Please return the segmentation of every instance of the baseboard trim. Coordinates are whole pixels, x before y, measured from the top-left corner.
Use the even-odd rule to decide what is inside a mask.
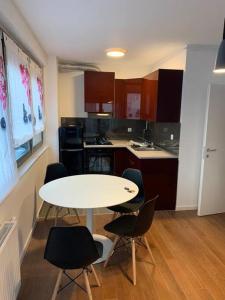
[[[36,217],[33,225],[29,233],[26,241],[20,256],[20,266],[22,263],[28,248],[30,242],[32,237],[33,232],[37,224],[39,214],[42,208],[43,204],[43,201],[42,204],[41,204],[39,209],[36,215]]]
[[[176,207],[176,211],[192,210],[197,210],[198,207],[195,205],[193,206],[178,206]]]

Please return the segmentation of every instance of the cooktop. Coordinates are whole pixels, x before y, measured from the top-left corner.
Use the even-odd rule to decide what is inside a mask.
[[[86,141],[86,145],[111,145],[113,144],[109,141],[103,141],[105,142],[98,141],[92,142],[94,141]]]

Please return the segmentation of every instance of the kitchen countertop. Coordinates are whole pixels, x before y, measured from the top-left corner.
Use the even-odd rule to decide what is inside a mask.
[[[137,151],[133,149],[130,145],[130,141],[128,140],[108,140],[113,144],[111,145],[86,145],[85,141],[84,144],[84,148],[125,148],[127,149],[138,158],[141,159],[153,159],[174,158],[178,158],[178,156],[167,151],[163,149],[159,151],[150,151],[152,150],[146,151]]]

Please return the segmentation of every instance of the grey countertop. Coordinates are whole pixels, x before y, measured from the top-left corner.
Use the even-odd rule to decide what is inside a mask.
[[[111,140],[113,139],[109,140],[112,144],[113,145],[86,145],[85,141],[84,144],[84,148],[125,148],[127,149],[138,158],[141,159],[159,159],[174,158],[178,158],[178,156],[177,155],[165,150],[165,149],[160,148],[162,149],[158,151],[150,151],[152,150],[144,151],[137,151],[131,147],[131,145],[130,141],[126,140]]]

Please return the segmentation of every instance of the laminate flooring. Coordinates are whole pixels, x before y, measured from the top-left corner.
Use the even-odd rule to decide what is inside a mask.
[[[156,267],[152,265],[146,249],[141,247],[137,251],[137,285],[133,286],[131,281],[132,271],[131,257],[129,249],[122,248],[113,255],[108,267],[104,269],[102,263],[94,266],[103,286],[97,287],[91,273],[90,280],[93,297],[96,300],[171,300],[185,299],[192,300],[199,299],[210,300],[214,299],[219,300],[225,300],[225,214],[202,217],[197,217],[195,211],[176,212],[162,211],[156,213],[152,227],[147,236],[150,245],[156,262]],[[53,224],[53,220],[39,221],[36,227],[31,241],[22,264],[22,284],[18,300],[47,300],[51,298],[58,272],[56,268],[43,259],[44,248],[49,229]],[[88,299],[87,294],[76,286],[72,284],[57,296],[57,300],[83,300]],[[103,226],[111,219],[111,215],[95,215],[95,232],[105,234],[113,239],[113,236],[104,231]],[[60,224],[71,225],[75,219],[71,216],[64,219]],[[79,283],[84,286],[84,280],[81,276]],[[81,220],[84,224],[84,216]]]

